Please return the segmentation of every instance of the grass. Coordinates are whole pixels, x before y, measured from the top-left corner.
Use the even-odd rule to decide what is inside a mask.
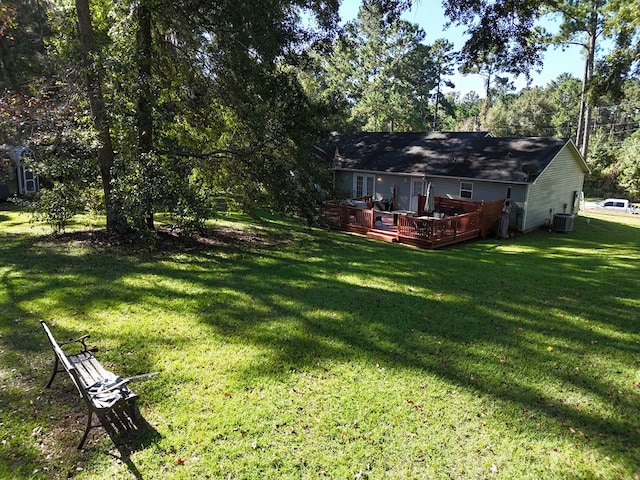
[[[237,230],[246,241],[147,253],[100,248],[68,238],[54,239],[19,210],[0,210],[0,478],[157,479],[359,478],[640,479],[640,218],[628,216],[579,216],[573,233],[534,232],[509,241],[485,240],[432,252],[302,226],[277,217],[266,216],[260,225],[236,215],[215,223],[219,227]],[[103,429],[93,429],[84,452],[74,450],[84,428],[84,410],[68,378],[57,378],[51,389],[45,389],[53,357],[38,320],[46,318],[58,339],[90,332],[100,360],[122,376],[160,369],[161,375],[133,385],[149,428],[139,434],[117,437],[115,445]],[[100,219],[79,217],[76,229],[99,224]]]

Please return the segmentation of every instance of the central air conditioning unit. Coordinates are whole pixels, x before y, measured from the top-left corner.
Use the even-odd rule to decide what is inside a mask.
[[[574,214],[562,214],[554,214],[553,217],[552,227],[553,231],[565,233],[572,232],[574,227]]]

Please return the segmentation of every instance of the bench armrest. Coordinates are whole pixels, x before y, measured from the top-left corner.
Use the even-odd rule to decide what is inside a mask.
[[[75,343],[81,343],[83,347],[83,351],[87,351],[89,350],[85,342],[86,338],[90,338],[90,334],[85,334],[75,339],[69,340],[68,341],[59,343],[60,346],[67,345]]]

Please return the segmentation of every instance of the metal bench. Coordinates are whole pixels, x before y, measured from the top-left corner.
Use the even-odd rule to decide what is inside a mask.
[[[97,350],[88,348],[85,342],[90,335],[86,334],[76,339],[61,343],[56,341],[45,321],[40,321],[55,354],[55,360],[52,375],[45,388],[50,387],[57,373],[66,371],[71,378],[88,408],[88,417],[85,432],[77,448],[81,450],[91,428],[103,426],[101,423],[94,424],[92,419],[94,412],[99,421],[102,414],[124,408],[128,409],[129,414],[133,420],[139,419],[140,415],[137,403],[138,396],[130,390],[127,384],[132,380],[151,377],[160,373],[155,372],[138,375],[123,379],[108,371],[103,367],[92,353]],[[62,346],[76,344],[82,347],[78,353],[68,354],[63,351]]]

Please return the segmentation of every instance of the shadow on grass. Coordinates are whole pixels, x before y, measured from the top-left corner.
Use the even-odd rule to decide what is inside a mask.
[[[129,472],[133,477],[140,480],[146,477],[137,467],[131,457],[132,454],[160,441],[161,436],[158,431],[145,420],[143,416],[133,420],[125,411],[116,411],[101,416],[100,421],[106,431],[117,449],[119,454],[116,458],[121,461],[126,465]]]
[[[640,445],[637,423],[640,401],[615,372],[600,372],[593,357],[606,356],[611,364],[628,371],[638,350],[637,296],[640,291],[640,247],[637,228],[593,220],[570,235],[534,233],[511,242],[477,242],[431,252],[369,241],[346,235],[306,230],[288,224],[297,240],[286,248],[268,245],[253,249],[236,248],[229,251],[194,251],[175,260],[158,255],[136,256],[64,252],[41,239],[14,239],[0,247],[0,255],[8,267],[0,277],[0,283],[5,292],[2,304],[2,366],[32,373],[21,359],[44,352],[44,338],[34,341],[38,315],[24,307],[42,297],[71,316],[91,318],[98,312],[120,306],[147,305],[151,300],[159,312],[180,308],[185,317],[195,318],[232,342],[256,344],[269,352],[261,363],[238,375],[250,383],[261,376],[277,377],[288,371],[321,368],[326,361],[366,361],[400,369],[418,369],[475,392],[501,399],[556,421],[559,426],[581,429],[601,451],[631,468]],[[146,344],[159,348],[180,348],[191,340],[160,332],[140,331],[135,334],[110,332],[120,351],[135,350],[135,345]],[[559,384],[562,390],[582,392],[616,414],[586,410],[540,388],[540,383]],[[135,369],[153,370],[149,358],[134,357]],[[134,285],[127,280],[134,276],[148,279]],[[68,332],[70,338],[83,332]],[[125,463],[129,454],[120,452]]]

